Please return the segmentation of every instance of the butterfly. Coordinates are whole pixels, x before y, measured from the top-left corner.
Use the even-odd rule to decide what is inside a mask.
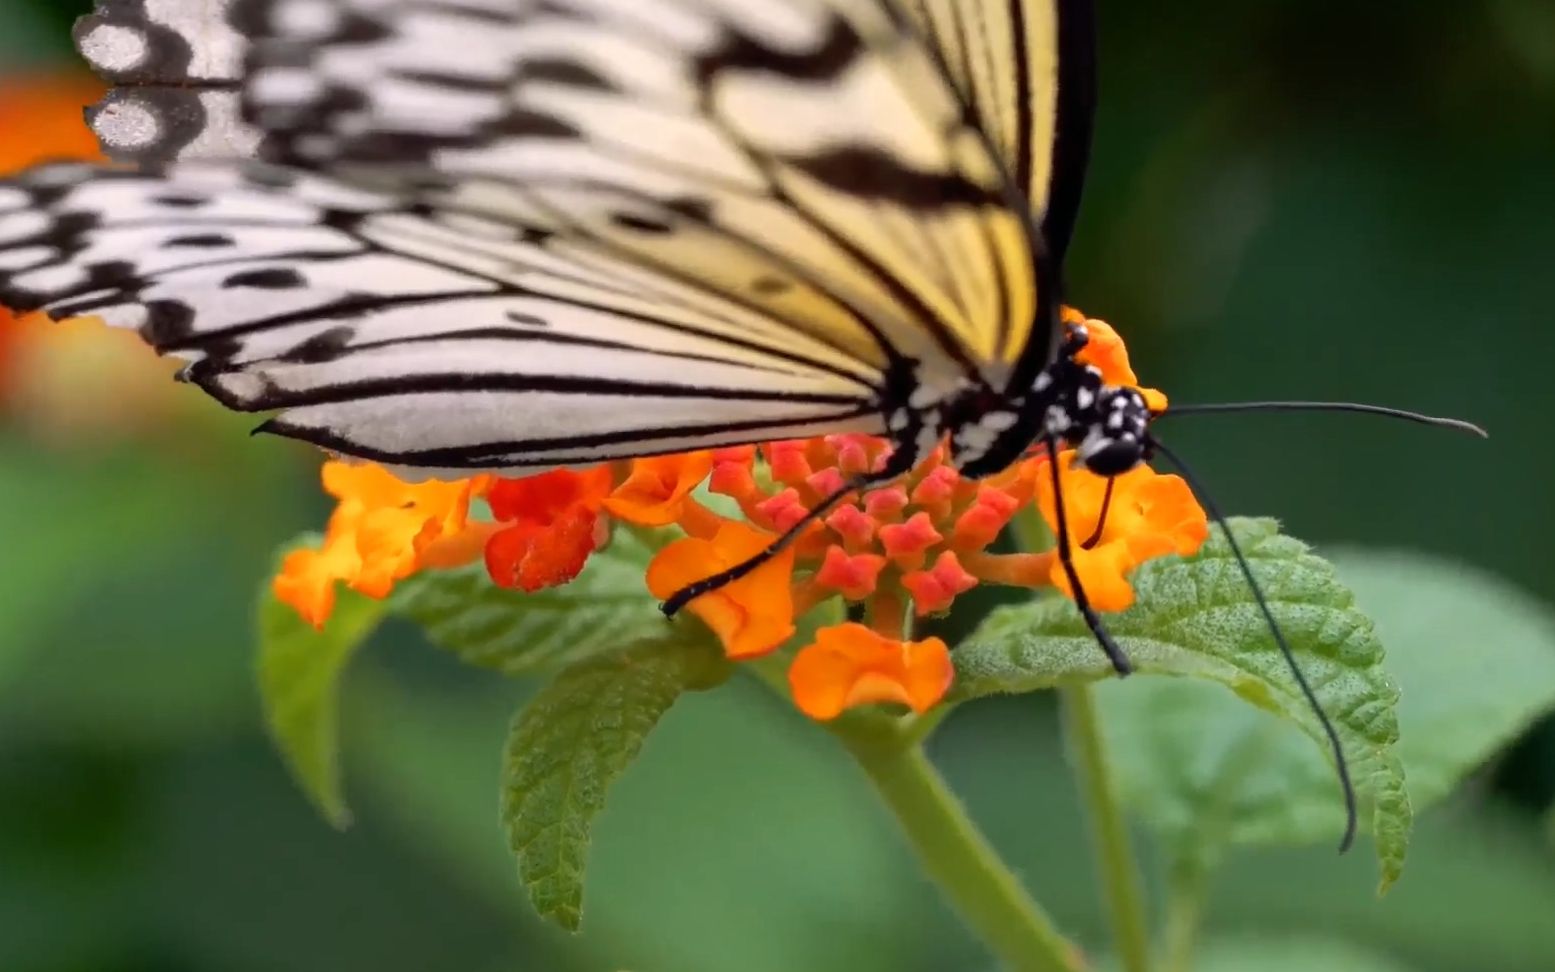
[[[1060,322],[1063,268],[1086,177],[1095,108],[1095,36],[1092,0],[103,0],[76,28],[79,51],[115,87],[89,117],[108,154],[134,167],[47,166],[0,185],[0,304],[62,317],[95,314],[190,362],[181,375],[234,410],[277,413],[259,428],[418,477],[518,473],[763,441],[850,432],[889,437],[891,458],[811,512],[812,519],[851,492],[905,473],[943,442],[951,464],[971,478],[996,473],[1035,447],[1073,448],[1084,467],[1109,478],[1165,452],[1139,389],[1109,385],[1076,359],[1088,335]],[[1060,500],[1057,544],[1081,611],[1120,675],[1130,666],[1083,595]],[[1329,732],[1354,822],[1354,802],[1339,741],[1286,648],[1292,671]],[[676,594],[668,610],[752,570],[761,556]]]

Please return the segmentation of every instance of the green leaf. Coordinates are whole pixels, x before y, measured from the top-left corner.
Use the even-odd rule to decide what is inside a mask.
[[[1541,604],[1491,577],[1456,564],[1410,555],[1350,552],[1338,555],[1337,568],[1388,642],[1389,671],[1400,687],[1398,758],[1407,773],[1407,801],[1417,811],[1441,801],[1465,777],[1555,705],[1555,623]],[[1105,721],[1126,799],[1181,849],[1220,840],[1246,844],[1296,843],[1322,839],[1339,824],[1330,768],[1320,754],[1276,720],[1203,686],[1161,683],[1118,687],[1102,693]],[[1379,848],[1400,847],[1407,838],[1407,819],[1376,820]],[[1397,866],[1384,869],[1384,886],[1397,876]]]
[[[0,641],[0,690],[29,663],[33,653],[46,648],[49,629],[70,616],[83,584],[83,570],[94,564],[144,562],[188,542],[202,524],[190,508],[201,503],[197,492],[141,456],[114,455],[97,457],[94,464],[84,465],[68,457],[44,456],[13,449],[6,443],[0,456],[0,534],[5,537],[6,556],[0,559],[0,615],[6,626]]]
[[[1133,577],[1138,603],[1106,621],[1142,674],[1187,676],[1196,682],[1140,678],[1100,687],[1104,718],[1125,798],[1184,855],[1209,855],[1220,841],[1272,843],[1337,838],[1343,824],[1342,805],[1321,728],[1300,692],[1222,536],[1217,533],[1194,558],[1163,558],[1142,566]],[[1376,841],[1384,888],[1398,878],[1413,817],[1398,756],[1397,691],[1381,668],[1383,650],[1372,626],[1329,565],[1267,520],[1233,520],[1234,529],[1294,654],[1339,733]],[[1072,605],[1056,599],[997,611],[956,655],[959,698],[1112,678],[1111,669]],[[1301,747],[1310,757],[1297,765],[1272,764],[1268,752],[1283,739],[1281,721],[1297,724],[1317,745]],[[1207,681],[1220,684],[1256,707],[1244,706]]]
[[[1493,576],[1462,564],[1423,555],[1388,552],[1345,551],[1334,554],[1335,565],[1377,627],[1388,649],[1388,669],[1402,690],[1400,753],[1408,775],[1410,800],[1419,811],[1442,800],[1470,773],[1555,707],[1555,614],[1541,602]]]
[[[267,728],[297,782],[331,825],[344,828],[351,818],[343,793],[339,760],[338,700],[340,680],[348,663],[381,621],[386,611],[385,604],[344,588],[340,590],[334,612],[322,631],[314,629],[290,607],[275,598],[267,584],[261,595],[259,611],[259,683]],[[315,542],[317,538],[307,538],[291,548]]]
[[[592,555],[580,577],[567,584],[530,594],[500,588],[491,581],[483,565],[421,574],[404,582],[392,597],[392,612],[420,624],[433,644],[452,652],[467,663],[511,675],[554,671],[618,647],[623,640],[670,629],[645,587],[644,574],[657,548],[635,531],[619,529],[608,546]]]
[[[540,915],[573,932],[580,928],[585,864],[592,822],[603,807],[608,788],[636,757],[647,735],[684,691],[716,681],[714,673],[728,668],[720,652],[706,640],[647,640],[615,652],[595,657],[565,670],[518,714],[512,725],[503,759],[502,819],[519,862],[520,877]]]

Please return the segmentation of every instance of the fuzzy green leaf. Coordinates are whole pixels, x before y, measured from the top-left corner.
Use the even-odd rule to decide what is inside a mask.
[[[1418,811],[1443,799],[1461,780],[1543,714],[1555,709],[1555,623],[1542,605],[1493,578],[1455,564],[1400,554],[1348,553],[1336,557],[1337,568],[1388,643],[1389,671],[1400,687],[1398,756],[1407,773],[1408,802]],[[1321,840],[1340,823],[1328,764],[1298,736],[1274,719],[1202,686],[1176,682],[1109,688],[1101,697],[1124,793],[1155,827],[1173,835],[1179,848],[1222,840],[1255,845]],[[1376,821],[1379,848],[1402,843],[1407,820]]]
[[[321,814],[335,827],[347,827],[351,818],[343,793],[339,757],[338,701],[340,680],[348,663],[384,617],[386,605],[346,589],[340,590],[335,610],[322,631],[314,629],[289,606],[275,599],[267,584],[261,594],[258,616],[259,632],[258,679],[266,724],[291,773]]]
[[[626,770],[661,717],[685,691],[713,683],[729,668],[720,651],[706,640],[661,639],[644,641],[608,654],[599,654],[564,671],[516,715],[503,757],[502,820],[519,863],[520,877],[540,915],[574,932],[581,924],[584,872],[592,822],[603,807],[609,786]]]
[[[555,671],[613,649],[629,638],[669,631],[668,624],[645,587],[644,574],[656,549],[650,540],[632,530],[617,529],[609,546],[593,554],[581,576],[567,584],[530,594],[501,588],[492,583],[483,565],[420,574],[402,583],[392,598],[392,612],[421,625],[432,644],[452,652],[469,664],[513,675]]]
[[[1125,797],[1186,854],[1208,851],[1194,844],[1212,833],[1243,841],[1273,842],[1339,836],[1342,808],[1324,736],[1275,644],[1223,537],[1217,534],[1192,558],[1164,558],[1142,566],[1132,578],[1139,602],[1106,621],[1142,674],[1185,676],[1192,680],[1133,679],[1104,687],[1101,698]],[[1235,520],[1232,525],[1294,653],[1341,736],[1376,844],[1386,887],[1402,868],[1412,817],[1396,745],[1398,692],[1381,667],[1383,653],[1376,633],[1330,565],[1266,520]],[[1112,669],[1068,601],[1049,600],[997,611],[956,655],[959,698],[1110,679]],[[1308,763],[1271,772],[1263,751],[1281,731],[1280,720],[1296,724],[1317,744]],[[1226,793],[1220,780],[1234,769],[1239,784]],[[1244,706],[1209,682],[1224,686],[1257,708]]]
[[[1418,811],[1445,798],[1465,777],[1555,707],[1555,613],[1534,598],[1487,573],[1456,563],[1417,554],[1347,551],[1334,554],[1335,565],[1377,627],[1388,649],[1388,670],[1402,690],[1400,752],[1408,775],[1410,799]]]

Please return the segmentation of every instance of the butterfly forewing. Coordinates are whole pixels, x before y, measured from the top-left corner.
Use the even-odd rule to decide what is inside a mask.
[[[1060,263],[1072,235],[1089,154],[1095,97],[1093,12],[1091,0],[898,0],[922,32],[998,152],[1013,180],[1032,205],[1052,262]]]
[[[281,411],[267,427],[348,454],[426,470],[520,470],[828,432],[885,432],[886,417],[908,406],[921,410],[972,384],[1001,390],[1025,347],[1049,341],[1028,216],[1009,182],[1010,120],[970,97],[980,89],[901,12],[883,0],[107,0],[77,33],[84,52],[119,86],[94,118],[108,149],[154,167],[146,176],[70,167],[42,170],[0,194],[0,301],[59,314],[98,313],[195,362],[188,375],[232,408]]]

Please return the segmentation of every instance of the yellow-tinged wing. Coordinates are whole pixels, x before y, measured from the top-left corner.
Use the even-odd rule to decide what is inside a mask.
[[[1073,231],[1089,155],[1095,94],[1093,0],[898,0],[934,47],[943,65],[1033,209],[1054,271],[1060,266]]]
[[[147,6],[106,0],[77,33],[83,52],[118,85],[94,123],[109,150],[157,169],[138,179],[95,170],[50,171],[0,191],[0,296],[31,306],[104,314],[139,327],[160,348],[198,358],[191,377],[232,407],[283,411],[271,428],[350,454],[430,468],[527,468],[835,430],[877,429],[902,407],[925,411],[974,381],[1002,389],[1036,313],[1039,289],[1027,222],[996,152],[918,31],[886,0],[173,0]],[[255,158],[283,168],[253,172],[241,164]]]

